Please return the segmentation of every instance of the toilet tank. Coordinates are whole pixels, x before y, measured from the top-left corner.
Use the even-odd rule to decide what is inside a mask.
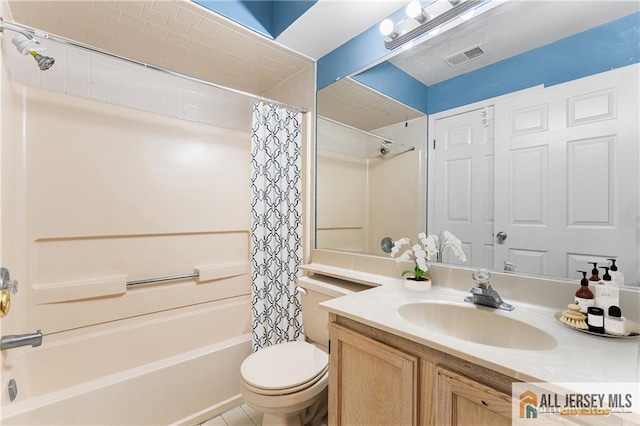
[[[328,347],[329,335],[329,319],[328,312],[320,308],[319,304],[325,301],[369,288],[368,286],[343,280],[320,275],[314,275],[311,277],[301,277],[298,279],[297,286],[305,290],[300,292],[302,308],[303,322],[304,331],[306,339],[326,349]]]

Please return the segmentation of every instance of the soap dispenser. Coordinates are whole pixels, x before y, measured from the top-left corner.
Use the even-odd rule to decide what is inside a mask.
[[[589,280],[593,284],[599,283],[601,280],[598,274],[599,274],[598,268],[597,266],[597,262],[586,262],[593,265],[593,268],[591,272],[592,274]]]
[[[593,292],[589,289],[589,285],[590,281],[586,277],[587,271],[576,271],[583,274],[583,277],[580,283],[580,288],[576,291],[575,296],[575,304],[579,305],[581,313],[588,314],[588,307],[595,307],[595,301]]]
[[[603,276],[601,284],[595,287],[595,306],[601,308],[606,312],[608,312],[610,306],[619,306],[619,290],[617,285],[612,282],[611,276],[609,273],[609,267],[600,267],[605,270],[605,274]]]
[[[613,283],[617,284],[619,286],[623,286],[624,284],[624,276],[622,272],[618,270],[618,268],[616,264],[616,259],[611,258],[613,259],[606,259],[611,261],[613,263],[610,267],[610,273]]]

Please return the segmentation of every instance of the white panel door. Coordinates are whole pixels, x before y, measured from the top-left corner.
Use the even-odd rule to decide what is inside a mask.
[[[495,268],[502,268],[501,259],[515,263],[518,272],[573,278],[579,277],[575,270],[589,270],[588,260],[608,266],[607,258],[617,257],[622,270],[630,274],[630,281],[636,282],[638,267],[636,224],[638,212],[638,92],[638,67],[631,66],[497,101],[495,105],[495,162],[501,165],[495,169],[495,232],[506,232],[507,240],[495,242]]]
[[[429,230],[430,233],[440,233],[447,229],[462,241],[467,260],[466,265],[482,267],[493,264],[493,141],[491,127],[491,108],[483,108],[439,119],[435,122],[435,145],[433,166],[436,170],[432,176],[436,209],[434,213],[434,229]],[[443,261],[447,263],[461,263],[449,252],[445,252]]]

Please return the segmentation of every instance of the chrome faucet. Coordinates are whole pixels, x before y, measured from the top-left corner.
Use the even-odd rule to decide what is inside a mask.
[[[40,329],[36,331],[38,332],[19,335],[9,335],[1,337],[0,342],[0,350],[5,350],[23,346],[31,345],[32,347],[36,347],[41,345],[43,340],[43,335]]]
[[[470,290],[471,295],[464,298],[464,301],[476,304],[504,310],[511,311],[515,309],[513,306],[503,301],[497,291],[494,290],[489,283],[490,273],[485,269],[479,269],[472,274],[472,277],[477,285]]]

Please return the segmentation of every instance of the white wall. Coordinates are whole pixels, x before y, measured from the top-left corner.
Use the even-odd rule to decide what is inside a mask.
[[[41,54],[55,58],[55,63],[48,71],[40,71],[31,55],[22,56],[14,47],[11,41],[15,33],[6,30],[5,39],[6,58],[15,81],[28,86],[90,99],[200,123],[246,131],[250,129],[251,119],[250,110],[253,100],[230,92],[125,61],[49,40],[42,40],[42,45],[47,48]]]
[[[405,145],[392,144],[387,155],[380,155],[381,140],[341,125],[320,118],[318,127],[317,176],[317,218],[317,249],[334,249],[385,255],[380,246],[381,240],[388,236],[395,240],[404,237],[414,238],[425,229],[426,185],[425,152],[427,118],[423,117],[372,131]],[[416,147],[412,152],[406,147]]]

